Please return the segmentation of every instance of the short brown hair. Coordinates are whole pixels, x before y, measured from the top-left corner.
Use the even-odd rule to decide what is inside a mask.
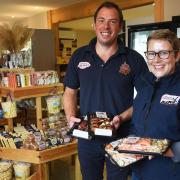
[[[155,31],[148,37],[147,42],[147,50],[148,48],[149,41],[153,39],[154,40],[165,40],[169,42],[172,46],[174,51],[179,51],[180,49],[180,42],[178,38],[175,33],[171,31],[168,29],[164,29],[160,30],[157,30]]]
[[[112,2],[107,1],[103,3],[97,8],[97,9],[94,15],[94,22],[96,22],[96,19],[98,14],[101,9],[105,7],[106,8],[113,8],[117,10],[115,11],[117,11],[119,15],[119,20],[121,24],[123,21],[123,16],[122,11],[118,5]]]

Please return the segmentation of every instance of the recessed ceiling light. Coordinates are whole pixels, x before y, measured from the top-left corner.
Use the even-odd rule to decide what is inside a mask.
[[[35,9],[39,9],[39,7],[37,6],[35,6]]]
[[[12,18],[16,17],[12,15],[11,18]]]

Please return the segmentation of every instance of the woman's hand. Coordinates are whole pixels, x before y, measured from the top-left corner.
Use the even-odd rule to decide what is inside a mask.
[[[163,155],[163,156],[168,157],[173,157],[174,155],[170,147]]]
[[[163,156],[168,157],[173,157],[174,156],[172,151],[170,147],[163,155]],[[154,158],[154,156],[148,156],[149,161],[150,160]]]

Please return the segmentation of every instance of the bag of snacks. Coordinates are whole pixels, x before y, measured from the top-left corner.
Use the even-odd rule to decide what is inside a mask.
[[[55,114],[60,112],[60,100],[61,102],[60,97],[59,95],[53,95],[55,96],[50,96],[46,98],[48,113],[51,114]]]
[[[13,118],[17,116],[17,114],[16,101],[13,100],[11,95],[9,94],[8,93],[7,100],[6,102],[1,102],[1,104],[3,111],[4,118]]]
[[[30,168],[31,164],[30,163],[20,162],[15,162],[13,166],[16,179],[20,179],[23,180],[27,179],[30,175]]]

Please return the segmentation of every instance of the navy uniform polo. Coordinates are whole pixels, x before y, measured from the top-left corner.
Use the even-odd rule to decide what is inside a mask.
[[[80,110],[82,115],[89,113],[93,113],[97,111],[101,111],[106,112],[114,116],[122,112],[128,108],[132,105],[133,99],[134,85],[137,89],[137,81],[140,76],[143,72],[147,71],[147,67],[145,62],[142,56],[136,52],[125,47],[121,41],[118,41],[118,49],[117,53],[110,57],[106,63],[102,61],[95,51],[95,47],[96,39],[93,39],[88,46],[81,47],[73,54],[70,60],[65,78],[64,84],[68,87],[74,89],[80,88]],[[127,73],[123,72],[127,69]]]
[[[161,139],[167,138],[173,143],[180,141],[180,71],[178,70],[172,75],[160,78],[156,83],[155,78],[152,74],[150,74],[144,78],[141,84],[142,88],[138,93],[134,103],[133,109],[132,130],[132,134],[143,137],[147,137]],[[180,180],[180,162],[175,163],[172,159],[167,157],[160,156],[148,161],[148,159],[140,161],[134,165],[134,171],[138,179],[149,180]],[[179,148],[179,154],[174,154],[180,156],[180,146]]]
[[[107,112],[109,115],[114,116],[122,112],[131,106],[133,102],[133,98],[134,86],[138,87],[138,80],[141,74],[145,71],[147,71],[147,67],[143,57],[136,52],[125,47],[121,41],[118,41],[118,49],[117,53],[113,55],[108,59],[106,63],[98,56],[95,50],[96,39],[93,39],[89,45],[79,48],[72,56],[70,60],[65,78],[64,84],[68,87],[74,89],[80,88],[80,111],[82,115],[86,115],[88,113],[93,113],[98,111]],[[81,166],[81,170],[83,179],[90,180],[99,180],[103,179],[102,174],[104,166],[104,161],[106,161],[107,172],[108,180],[119,180],[119,176],[122,180],[126,180],[130,168],[125,168],[121,171],[118,166],[116,166],[107,158],[105,158],[104,144],[108,143],[110,139],[95,138],[90,141],[82,139],[78,139],[78,154]],[[128,133],[129,127],[128,129],[129,124],[127,123],[122,125],[119,130],[118,136],[126,136]]]

